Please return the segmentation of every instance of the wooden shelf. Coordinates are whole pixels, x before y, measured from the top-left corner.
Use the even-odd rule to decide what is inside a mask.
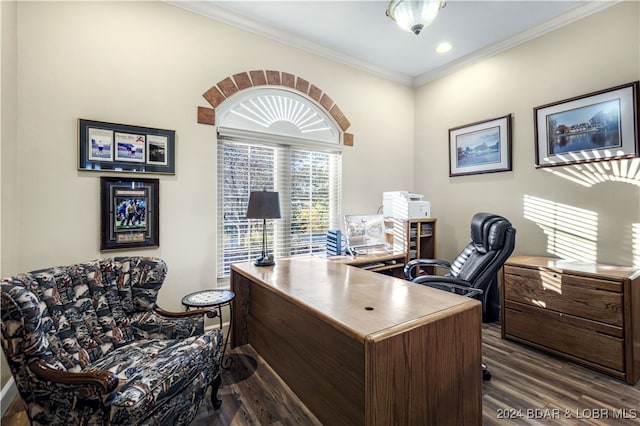
[[[396,275],[400,276],[404,267],[406,255],[404,252],[391,252],[382,251],[378,252],[373,252],[366,254],[361,254],[354,256],[348,256],[344,255],[340,256],[332,256],[327,258],[328,260],[357,267],[375,272],[392,271]]]
[[[388,219],[388,221],[393,223],[393,241],[395,249],[404,251],[406,255],[404,262],[406,263],[415,259],[436,259],[436,218],[421,218],[419,219],[402,220],[394,219]],[[428,273],[435,273],[431,269]]]

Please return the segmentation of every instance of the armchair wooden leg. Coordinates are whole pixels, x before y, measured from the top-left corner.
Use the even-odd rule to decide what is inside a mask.
[[[219,388],[221,385],[221,377],[219,373],[218,375],[214,380],[211,385],[211,401],[213,406],[216,410],[220,408],[222,404],[222,400],[218,399],[217,395]]]

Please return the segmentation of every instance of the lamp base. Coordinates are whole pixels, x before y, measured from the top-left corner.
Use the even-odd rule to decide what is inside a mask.
[[[272,256],[261,256],[256,259],[256,260],[254,264],[256,266],[271,266],[275,265],[275,262]]]

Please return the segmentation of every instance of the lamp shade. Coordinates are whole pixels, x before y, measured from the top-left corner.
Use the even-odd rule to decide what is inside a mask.
[[[279,196],[279,192],[260,191],[250,192],[250,194],[246,217],[250,219],[274,219],[281,218]]]
[[[387,9],[387,15],[397,23],[400,28],[418,35],[424,27],[428,26],[436,17],[440,8],[444,7],[444,0],[391,0]]]

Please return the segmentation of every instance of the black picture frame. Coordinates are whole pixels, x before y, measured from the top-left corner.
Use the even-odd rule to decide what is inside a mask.
[[[639,80],[630,83],[540,106],[534,108],[535,152],[535,167],[538,168],[637,157],[640,151],[638,138],[639,108],[638,94]]]
[[[159,247],[159,179],[112,177],[101,177],[101,251]]]
[[[449,129],[449,177],[501,172],[512,170],[511,114],[504,116],[477,122]]]
[[[175,175],[175,131],[82,119],[78,119],[78,150],[79,156],[78,169],[87,171],[147,173]]]

